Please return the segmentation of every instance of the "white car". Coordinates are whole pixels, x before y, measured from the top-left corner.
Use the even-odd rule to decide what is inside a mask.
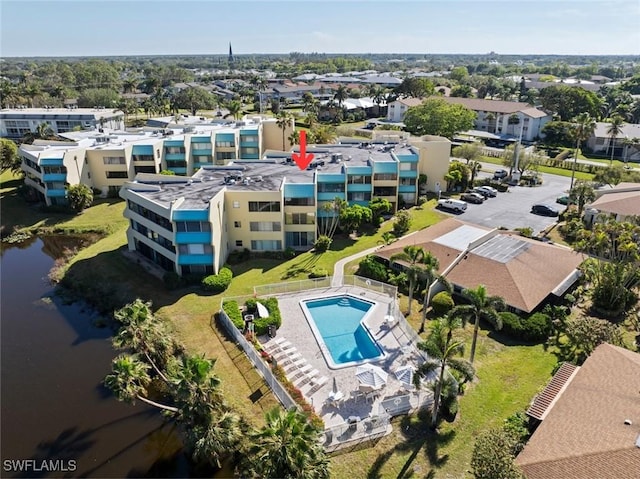
[[[464,201],[453,199],[439,199],[436,207],[452,210],[458,212],[463,212],[467,209],[467,205]]]
[[[486,197],[496,197],[498,193],[498,192],[495,188],[488,186],[479,186],[474,189],[474,191],[479,193]]]

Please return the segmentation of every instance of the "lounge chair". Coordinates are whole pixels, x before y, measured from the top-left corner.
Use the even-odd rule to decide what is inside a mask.
[[[292,374],[289,378],[292,382],[304,376],[313,369],[311,365],[308,364],[303,366],[296,370],[292,370]]]
[[[323,376],[319,378],[315,378],[310,381],[311,387],[308,392],[309,396],[310,395],[314,393],[320,389],[327,383],[328,379],[326,376]]]
[[[306,363],[306,359],[302,358],[293,361],[283,366],[285,370],[285,372],[293,371],[300,367]]]
[[[316,368],[298,380],[296,387],[300,388],[302,386],[308,383],[315,378],[315,377],[319,372]]]
[[[293,352],[290,354],[285,355],[285,357],[278,363],[282,366],[289,364],[298,360],[302,357],[300,353],[295,352],[291,351]]]

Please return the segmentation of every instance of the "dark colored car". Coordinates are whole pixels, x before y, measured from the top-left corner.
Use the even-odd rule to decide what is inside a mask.
[[[556,199],[556,203],[563,205],[569,205],[570,201],[570,197],[566,195],[562,195],[564,196],[561,196]]]
[[[551,206],[543,204],[534,204],[531,209],[531,212],[538,215],[556,217],[559,215],[559,211],[555,208]]]
[[[507,177],[508,176],[508,172],[507,171],[502,169],[499,169],[495,171],[493,177],[494,179],[499,180]]]
[[[461,194],[460,199],[469,203],[480,204],[484,202],[485,198],[484,196],[478,193],[472,192],[466,192],[466,193]]]

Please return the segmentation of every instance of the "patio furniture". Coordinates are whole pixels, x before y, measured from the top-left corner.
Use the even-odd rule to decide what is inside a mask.
[[[331,406],[336,407],[336,408],[340,406],[344,398],[344,394],[340,391],[333,392],[333,390],[329,395],[327,399],[327,401]]]
[[[295,371],[295,373],[289,378],[292,382],[300,378],[305,375],[312,370],[312,366],[308,364],[301,367],[299,368],[301,369],[294,370],[291,372]]]
[[[328,378],[325,376],[323,376],[319,378],[314,378],[310,381],[311,387],[308,392],[309,395],[313,394],[323,387],[328,381]]]
[[[306,363],[306,359],[305,358],[301,358],[291,362],[284,366],[285,372],[297,370],[296,369]]]

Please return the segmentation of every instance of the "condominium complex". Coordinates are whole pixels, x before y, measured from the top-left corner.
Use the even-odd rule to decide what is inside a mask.
[[[8,138],[17,140],[23,138],[26,134],[37,131],[38,126],[44,123],[49,125],[54,134],[59,134],[79,130],[87,130],[105,128],[117,130],[124,129],[124,113],[119,110],[100,108],[19,108],[15,109],[0,109],[0,137]]]
[[[394,210],[400,205],[414,205],[419,193],[418,180],[421,174],[427,175],[426,189],[437,192],[449,166],[450,141],[439,137],[424,137],[411,142],[349,143],[316,146],[309,149],[315,156],[307,170],[301,170],[291,160],[291,153],[267,152],[261,160],[238,160],[224,166],[208,165],[201,167],[191,178],[140,173],[134,181],[127,181],[119,194],[127,201],[125,216],[131,221],[127,233],[129,249],[137,251],[165,269],[182,274],[217,273],[232,250],[279,251],[289,248],[307,250],[315,244],[319,224],[334,214],[324,207],[338,197],[352,204],[367,205],[372,198],[383,198],[390,201]]]
[[[177,175],[191,175],[202,166],[224,165],[236,159],[261,159],[265,151],[272,149],[290,149],[289,137],[294,127],[293,122],[280,128],[275,119],[253,117],[231,122],[222,120],[213,122],[209,119],[190,117],[184,117],[177,123],[168,123],[168,128],[145,128],[126,131],[85,131],[58,134],[66,141],[50,141],[36,140],[33,145],[22,145],[19,150],[25,175],[25,184],[33,189],[37,196],[48,205],[57,205],[66,203],[65,185],[83,183],[105,194],[116,195],[125,181],[131,180],[139,173],[159,173],[164,170],[172,171]]]

